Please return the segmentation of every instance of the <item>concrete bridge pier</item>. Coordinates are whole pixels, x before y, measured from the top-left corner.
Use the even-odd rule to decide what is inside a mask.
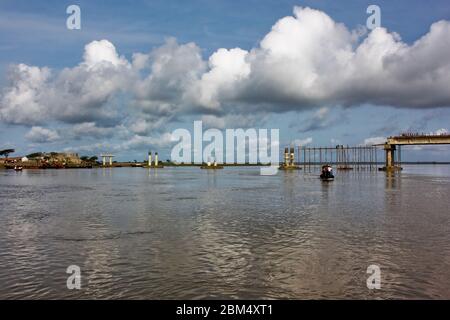
[[[148,158],[147,165],[148,168],[162,168],[164,167],[162,163],[159,160],[158,156],[158,152],[156,152],[153,154],[151,150],[148,154]]]
[[[111,154],[102,154],[100,155],[102,159],[102,164],[104,167],[107,166],[111,166],[111,167],[113,166],[113,162],[112,158],[115,156]]]
[[[386,159],[385,164],[386,164],[386,168],[389,168],[394,167],[395,163],[395,154],[396,146],[394,145],[386,144],[384,148],[385,150],[386,155]]]
[[[397,149],[395,144],[391,144],[387,143],[384,145],[385,155],[385,167],[379,169],[385,171],[402,170],[401,166],[397,165],[395,161],[395,157],[396,151]]]

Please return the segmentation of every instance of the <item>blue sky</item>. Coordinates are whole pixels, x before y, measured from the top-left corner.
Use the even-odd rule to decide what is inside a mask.
[[[168,38],[175,38],[178,45],[194,42],[205,62],[220,48],[230,49],[239,48],[248,51],[260,47],[260,43],[279,19],[293,15],[294,6],[309,7],[322,11],[333,20],[344,25],[350,31],[366,24],[366,8],[371,4],[380,5],[382,15],[381,26],[401,36],[403,43],[410,45],[429,32],[431,25],[440,20],[450,20],[450,3],[446,1],[287,1],[283,0],[235,1],[132,1],[33,1],[3,0],[0,4],[0,81],[3,94],[18,84],[10,82],[11,65],[23,64],[28,66],[47,67],[51,70],[51,77],[65,68],[75,68],[83,61],[84,47],[93,41],[105,39],[113,44],[117,53],[131,63],[134,53],[149,53],[165,44]],[[449,130],[450,109],[444,98],[439,108],[435,108],[428,102],[409,108],[388,99],[387,103],[373,102],[384,100],[372,98],[358,102],[344,103],[327,99],[325,103],[296,107],[303,103],[303,99],[286,102],[268,101],[262,112],[254,111],[243,113],[239,111],[248,101],[227,102],[230,111],[220,111],[217,117],[224,118],[227,127],[240,123],[225,117],[231,112],[233,117],[247,119],[241,123],[260,128],[280,128],[282,144],[312,138],[312,145],[359,144],[370,138],[382,137],[406,131],[434,132],[440,129]],[[152,145],[152,141],[178,127],[192,128],[192,122],[206,115],[204,111],[177,113],[166,118],[159,113],[145,112],[146,125],[155,129],[131,133],[125,131],[138,120],[140,116],[131,105],[129,91],[108,96],[107,105],[113,105],[117,118],[126,119],[133,112],[133,119],[111,123],[87,117],[47,117],[40,122],[11,120],[12,116],[0,120],[0,148],[15,147],[17,154],[72,148],[82,154],[95,154],[111,146],[123,144],[134,137],[138,143],[114,150],[120,160],[143,159],[148,148],[159,149],[164,157],[168,157],[169,146]],[[410,149],[402,154],[408,160],[450,160],[450,153],[447,147],[433,147],[431,152]],[[82,26],[81,30],[67,30],[66,25],[66,7],[72,4],[80,5]],[[76,135],[73,131],[73,126],[95,122],[92,136]],[[34,126],[53,132],[34,130],[38,138],[29,132]],[[265,105],[263,100],[251,98],[259,104]],[[445,45],[435,50],[448,50]],[[449,67],[446,61],[441,67]]]

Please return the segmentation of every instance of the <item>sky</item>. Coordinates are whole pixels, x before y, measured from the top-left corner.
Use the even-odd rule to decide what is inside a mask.
[[[385,137],[405,132],[441,133],[450,130],[450,4],[446,1],[307,1],[265,0],[229,1],[221,0],[163,1],[61,1],[1,0],[0,8],[0,149],[15,148],[17,156],[39,151],[73,151],[83,155],[98,155],[103,152],[115,153],[117,160],[143,160],[149,150],[158,151],[166,160],[174,143],[170,133],[177,128],[193,130],[194,120],[202,120],[205,128],[280,128],[280,143],[312,146],[357,145],[382,142]],[[403,148],[402,160],[450,161],[450,148],[445,146]],[[73,3],[81,8],[81,30],[68,30],[66,8]],[[377,4],[381,10],[381,26],[373,30],[366,29],[367,6]]]

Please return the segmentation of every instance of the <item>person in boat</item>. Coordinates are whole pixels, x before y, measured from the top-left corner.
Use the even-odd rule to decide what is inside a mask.
[[[329,165],[324,165],[322,168],[322,172],[320,176],[320,178],[325,179],[329,179],[334,178],[333,171],[332,172],[332,167]]]

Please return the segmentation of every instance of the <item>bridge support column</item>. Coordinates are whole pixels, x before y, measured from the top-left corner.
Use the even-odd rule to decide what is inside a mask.
[[[401,170],[403,169],[399,166],[395,164],[395,159],[396,145],[387,143],[384,145],[385,155],[385,167],[381,168],[380,169],[380,170],[387,171],[397,170]]]
[[[113,159],[114,155],[110,154],[101,154],[102,162],[103,167],[108,167],[106,166],[112,167],[113,165]]]
[[[395,154],[396,146],[387,144],[386,146],[385,144],[386,160],[386,168],[390,168],[394,167],[395,163]]]

